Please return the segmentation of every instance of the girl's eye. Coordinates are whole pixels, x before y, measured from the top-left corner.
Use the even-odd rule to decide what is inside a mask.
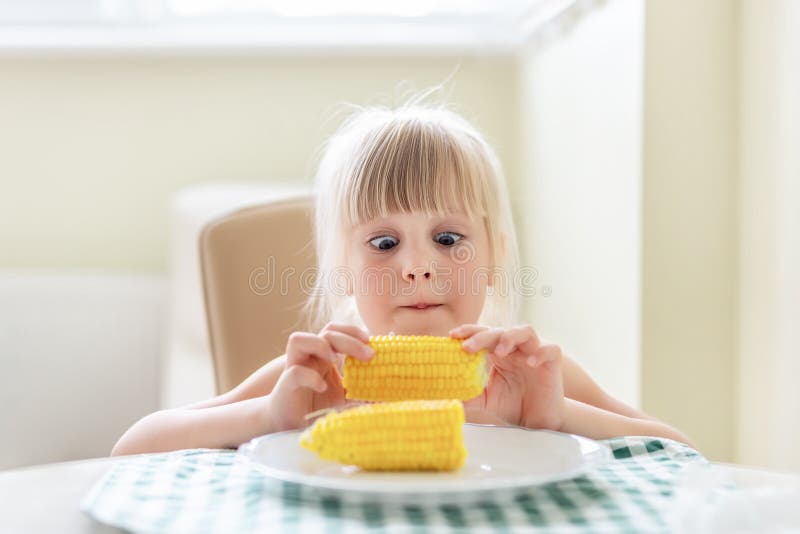
[[[390,236],[380,236],[370,240],[369,242],[372,246],[381,250],[388,250],[392,248],[397,245],[398,240]]]
[[[457,241],[462,240],[464,236],[455,232],[442,232],[438,234],[434,238],[440,245],[450,246],[454,245]]]

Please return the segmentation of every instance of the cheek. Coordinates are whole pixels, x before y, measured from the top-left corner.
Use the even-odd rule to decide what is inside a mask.
[[[352,263],[358,267],[354,270],[354,292],[356,297],[365,300],[363,307],[385,305],[402,292],[402,287],[401,273],[384,258],[376,257],[359,258]]]
[[[484,265],[475,263],[465,266],[466,284],[464,294],[460,297],[464,316],[460,322],[472,323],[478,321],[485,304],[487,293],[487,288],[491,274],[489,268]]]
[[[488,268],[483,265],[472,264],[464,266],[465,290],[465,297],[471,299],[482,299],[486,294],[490,273]]]
[[[399,289],[398,284],[398,276],[391,268],[374,266],[367,266],[355,272],[354,284],[357,295],[372,299],[385,300],[397,294]]]
[[[469,305],[474,302],[476,306],[481,306],[486,293],[486,288],[490,273],[488,268],[480,262],[473,261],[464,263],[453,263],[444,266],[437,277],[435,285],[442,294],[447,294],[452,301],[457,301],[462,305]]]

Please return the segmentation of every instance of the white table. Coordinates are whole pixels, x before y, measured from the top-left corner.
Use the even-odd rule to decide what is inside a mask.
[[[80,511],[80,502],[92,486],[118,459],[113,457],[43,465],[0,472],[0,533],[21,533],[104,534],[125,532],[119,529],[98,523]]]

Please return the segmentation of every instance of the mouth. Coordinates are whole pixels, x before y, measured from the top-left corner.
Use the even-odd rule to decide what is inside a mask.
[[[413,305],[406,306],[402,306],[402,308],[407,309],[414,311],[420,311],[433,310],[443,305],[441,304],[418,303]]]

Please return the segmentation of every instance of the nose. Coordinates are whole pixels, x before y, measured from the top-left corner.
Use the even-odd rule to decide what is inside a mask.
[[[423,274],[425,279],[430,279],[431,275],[431,274],[430,270],[424,269],[425,268],[419,270],[416,275],[414,272],[408,272],[406,276],[404,277],[408,280],[415,280],[418,273],[419,274]]]
[[[424,261],[424,255],[416,251],[408,254],[404,261],[402,271],[403,280],[414,281],[421,277],[429,280],[432,276],[432,269],[430,264]]]

